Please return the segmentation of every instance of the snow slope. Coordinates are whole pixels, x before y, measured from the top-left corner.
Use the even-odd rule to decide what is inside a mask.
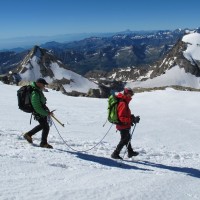
[[[190,33],[192,34],[185,35],[182,40],[183,41],[188,44],[186,51],[183,52],[184,56],[189,60],[192,62],[194,61],[192,60],[199,60],[200,62],[200,34],[198,33]]]
[[[1,166],[0,175],[1,179],[0,200],[30,200],[34,199],[43,200],[87,200],[98,200],[102,199],[111,200],[168,200],[195,200],[200,199],[199,183],[200,173],[200,151],[199,144],[200,138],[199,109],[200,93],[177,91],[170,89],[146,93],[136,94],[130,106],[135,115],[141,115],[141,122],[137,126],[134,133],[132,143],[136,150],[140,152],[139,156],[133,160],[126,159],[120,167],[120,162],[111,159],[110,155],[119,141],[119,133],[115,132],[114,126],[100,145],[86,153],[75,152],[68,148],[63,142],[54,126],[50,129],[49,142],[55,148],[50,150],[32,146],[21,137],[22,132],[29,130],[37,124],[34,120],[29,125],[30,115],[22,112],[17,107],[16,92],[19,87],[0,84],[1,97],[0,102],[0,160]],[[106,117],[107,99],[98,99],[66,96],[54,91],[44,93],[48,100],[48,106],[52,109],[56,109],[55,115],[61,122],[65,124],[65,128],[61,127],[56,121],[55,124],[59,132],[70,147],[80,150],[85,150],[94,146],[106,133],[110,127],[109,122],[103,127]],[[41,133],[34,136],[34,143],[39,145]]]
[[[200,90],[200,78],[195,76],[190,73],[186,73],[184,69],[179,67],[178,65],[175,66],[169,69],[163,74],[152,79],[148,79],[144,81],[138,81],[126,83],[128,87],[142,87],[147,88],[165,86],[169,86],[176,85],[195,88]],[[199,62],[200,62],[200,34],[198,33],[191,33],[189,34],[184,36],[182,39],[183,42],[187,43],[187,48],[183,53],[184,57],[192,63],[194,64],[194,61]],[[161,66],[165,62],[165,58],[162,63]],[[150,76],[149,72],[146,77]]]
[[[177,85],[181,86],[190,87],[198,89],[200,89],[200,78],[193,75],[185,72],[184,68],[181,68],[177,65],[175,66],[169,70],[166,71],[166,73],[160,76],[158,76],[152,79],[148,79],[145,81],[140,81],[130,82],[125,85],[128,87],[132,87],[130,88],[139,87],[148,88],[157,87],[168,86]]]
[[[47,60],[50,62],[48,67],[52,72],[51,77],[49,74],[43,78],[49,83],[51,83],[56,80],[62,81],[60,80],[66,79],[71,82],[67,84],[63,84],[63,86],[66,92],[70,92],[75,91],[83,93],[87,93],[91,88],[94,89],[99,89],[98,85],[84,77],[70,70],[68,70],[60,66],[62,64],[61,61],[57,60],[57,61],[53,60],[54,56],[49,52],[46,51],[46,55],[53,59]],[[20,71],[19,73],[23,81],[36,81],[38,78],[43,77],[41,71],[41,65],[43,58],[41,54],[41,48],[37,47],[35,53],[33,49],[23,61],[22,66],[23,66]]]

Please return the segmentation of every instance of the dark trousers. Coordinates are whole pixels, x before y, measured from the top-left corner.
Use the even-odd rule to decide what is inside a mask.
[[[124,130],[120,130],[121,139],[118,145],[117,144],[116,152],[119,153],[125,145],[127,146],[128,144],[127,150],[128,148],[128,152],[134,151],[133,150],[131,144],[132,143],[128,141],[130,141],[131,134],[130,136],[130,129],[122,129]]]
[[[41,142],[42,144],[46,144],[47,143],[47,139],[49,131],[50,128],[48,123],[47,121],[47,117],[42,117],[36,120],[39,122],[39,125],[35,127],[30,131],[27,133],[31,136],[32,136],[38,132],[42,130],[42,135]]]

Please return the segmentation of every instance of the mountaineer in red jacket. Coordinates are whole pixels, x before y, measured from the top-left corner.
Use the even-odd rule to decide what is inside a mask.
[[[128,157],[130,158],[139,154],[138,152],[134,151],[133,150],[130,142],[129,142],[131,138],[130,133],[131,127],[133,124],[134,123],[139,123],[140,118],[139,116],[135,117],[134,115],[131,115],[131,111],[129,108],[129,103],[132,99],[133,94],[134,95],[133,91],[129,88],[124,88],[124,92],[117,95],[117,98],[120,99],[117,108],[118,118],[120,122],[120,123],[116,125],[117,130],[119,130],[120,131],[121,139],[119,143],[116,148],[116,150],[112,153],[111,157],[115,159],[122,159],[119,154],[123,147],[126,145],[128,150]]]

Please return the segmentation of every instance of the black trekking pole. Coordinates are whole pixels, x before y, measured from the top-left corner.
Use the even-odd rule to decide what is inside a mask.
[[[132,137],[133,134],[136,126],[136,123],[133,129],[131,134],[130,139],[126,147],[126,149],[122,158],[122,160],[123,160],[128,148],[129,143],[130,144]]]

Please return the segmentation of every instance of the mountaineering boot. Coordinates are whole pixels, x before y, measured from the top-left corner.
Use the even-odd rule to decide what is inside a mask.
[[[40,143],[40,147],[44,148],[48,148],[53,149],[53,146],[47,143],[46,144],[42,143]]]
[[[140,153],[135,151],[131,150],[133,151],[129,151],[128,154],[128,158],[130,158],[134,156],[136,156]]]
[[[122,157],[119,156],[119,152],[116,151],[116,150],[111,154],[111,158],[116,159],[121,159],[122,161]]]
[[[27,133],[26,132],[23,136],[25,140],[26,139],[29,143],[34,143],[32,141],[32,137]]]

